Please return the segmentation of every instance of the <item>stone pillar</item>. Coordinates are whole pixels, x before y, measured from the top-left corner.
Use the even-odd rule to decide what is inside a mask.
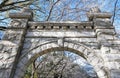
[[[104,65],[107,70],[108,68],[109,78],[119,78],[120,76],[120,53],[119,52],[120,50],[119,50],[114,47],[112,47],[102,46],[101,48],[101,52],[103,53],[101,53],[104,60]]]
[[[108,78],[119,78],[120,76],[118,73],[120,73],[120,57],[119,53],[120,49],[119,50],[120,45],[120,41],[117,37],[116,39],[116,35],[114,27],[111,22],[110,19],[111,21],[110,17],[111,19],[112,14],[108,13],[95,12],[95,14],[93,11],[92,13],[88,13],[89,21],[93,21],[96,34],[97,41],[99,45],[99,50],[100,48],[101,54],[100,52],[102,59],[103,57],[104,63],[104,69],[105,69],[107,73],[106,73],[108,76]],[[119,43],[116,43],[117,42]]]
[[[24,39],[26,34],[27,28],[27,24],[29,20],[32,20],[32,13],[29,9],[25,8],[24,9],[24,10],[19,13],[10,13],[9,17],[13,20],[11,21],[9,26],[7,28],[4,35],[3,40],[0,41],[0,78],[13,78],[16,68],[21,52],[23,45]]]
[[[93,21],[96,34],[97,40],[101,45],[107,45],[105,46],[110,45],[106,43],[108,43],[108,40],[113,40],[114,38],[115,33],[114,28],[110,20],[110,19],[112,15],[109,13],[89,13],[88,16],[90,21]]]

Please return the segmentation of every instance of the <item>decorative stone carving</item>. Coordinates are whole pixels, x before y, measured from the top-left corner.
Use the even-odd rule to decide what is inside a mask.
[[[25,19],[13,19],[10,24],[10,28],[11,27],[23,28],[27,26],[26,25],[27,20]]]

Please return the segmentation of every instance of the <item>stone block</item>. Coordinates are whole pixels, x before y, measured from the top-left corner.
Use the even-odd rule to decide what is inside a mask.
[[[105,46],[101,46],[101,50],[102,54],[110,53],[110,48]]]
[[[84,53],[84,51],[86,48],[82,46],[81,45],[78,49],[78,51],[81,51],[79,52]]]
[[[92,49],[98,49],[99,48],[99,44],[96,42],[87,42],[85,43],[85,42],[81,44],[88,46],[86,47],[88,47]]]
[[[27,62],[30,58],[29,59],[28,55],[24,56],[25,55],[21,55],[20,60],[22,63],[26,64]]]
[[[28,12],[28,9],[24,10],[23,12],[15,13],[10,13],[9,16],[10,18],[15,19],[13,18],[18,19],[27,19],[32,20],[33,14],[31,13],[33,12],[29,10]],[[27,11],[26,12],[26,10],[27,10]]]
[[[94,68],[97,73],[99,71],[104,67],[103,62],[99,62],[98,64],[94,65]]]
[[[19,68],[17,68],[17,69],[14,76],[16,78],[22,78],[23,74],[24,76],[25,71],[23,71]]]
[[[112,40],[109,40],[109,41],[111,44],[120,45],[120,40],[114,40],[116,39]]]
[[[88,49],[85,49],[83,53],[85,56],[89,56],[91,53],[92,52]]]
[[[3,44],[0,44],[0,50],[2,50],[4,46]]]
[[[105,67],[107,67],[109,69],[120,69],[120,62],[105,62]]]
[[[10,72],[10,70],[8,69],[0,69],[0,77],[3,78],[9,78]]]
[[[119,55],[120,53],[120,49],[117,47],[110,47],[110,53]]]
[[[86,42],[94,42],[92,43],[97,42],[97,39],[95,38],[65,38],[65,40],[69,41],[80,42],[84,43],[84,42],[88,43]]]
[[[110,73],[111,77],[112,78],[120,78],[120,69],[115,69],[117,70],[111,70],[111,75]]]
[[[80,46],[80,45],[75,44],[73,48],[73,49],[77,50]]]
[[[26,43],[25,41],[23,48],[29,49],[31,47],[32,43],[29,39]]]
[[[102,41],[109,40],[113,40],[114,39],[114,35],[106,34],[99,33],[101,34],[97,35],[97,40],[104,40]]]
[[[104,21],[102,22],[106,21],[104,22],[110,22],[111,24],[111,19],[109,18],[96,18],[92,21],[96,22],[94,21]]]
[[[74,46],[74,44],[73,43],[69,43],[68,48],[73,48]]]
[[[111,13],[104,13],[98,12],[100,13],[87,13],[87,16],[90,18],[95,18],[93,17],[98,18],[109,18],[110,19],[112,15]]]
[[[17,44],[21,44],[20,43],[23,38],[22,35],[23,37],[24,31],[21,29],[18,30],[14,29],[15,30],[11,29],[6,31],[4,36],[3,39],[3,40],[7,40]]]
[[[74,32],[71,30],[65,30],[67,31],[63,30],[59,30],[55,31],[51,30],[43,30],[39,31],[28,31],[26,37],[29,38],[29,37],[32,38],[36,37],[39,38],[41,37],[46,38],[46,37],[51,38],[57,38],[55,37],[61,38],[59,37],[64,38],[64,37],[71,38],[80,38],[83,37],[81,38],[85,37],[89,38],[93,37],[91,38],[95,37],[96,34],[95,33],[93,30],[85,31],[84,30],[78,31],[74,31]]]
[[[96,29],[96,31],[97,35],[102,34],[108,34],[112,35],[115,34],[115,30],[113,29]]]
[[[120,55],[118,54],[105,54],[104,57],[105,62],[106,61],[113,62],[120,62]]]
[[[68,42],[64,42],[64,47],[68,47],[69,43]]]
[[[97,74],[99,77],[100,78],[104,77],[103,78],[106,76],[106,72],[105,71],[101,69],[101,70],[97,72]]]
[[[93,58],[90,63],[94,66],[98,64],[98,63],[102,61],[97,57],[93,57]]]
[[[99,26],[101,28],[108,28],[112,27],[112,23],[111,22],[101,21],[95,21],[94,24],[96,27],[94,28],[99,28],[96,26]]]

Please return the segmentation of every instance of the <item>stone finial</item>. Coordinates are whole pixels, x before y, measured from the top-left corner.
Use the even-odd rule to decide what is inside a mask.
[[[95,18],[106,18],[110,19],[112,15],[111,13],[103,12],[102,13],[98,7],[93,7],[93,9],[92,7],[88,13],[87,11],[87,15],[89,19],[89,21],[91,21]]]
[[[33,16],[33,13],[29,8],[25,7],[21,12],[15,13],[10,13],[9,16],[11,18],[21,19],[25,19],[32,20]]]
[[[32,13],[31,9],[28,7],[24,7],[21,12],[29,12],[30,13],[31,12]]]
[[[92,13],[100,13],[101,12],[99,8],[97,7],[92,7],[89,12]]]

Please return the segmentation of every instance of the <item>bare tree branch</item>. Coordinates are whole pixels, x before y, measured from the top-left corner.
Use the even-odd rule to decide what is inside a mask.
[[[112,24],[114,23],[116,14],[116,11],[118,0],[115,1],[115,2],[113,15]]]
[[[9,0],[7,0],[3,2],[0,4],[0,11],[6,11],[16,8],[18,8],[14,5],[26,2],[30,1],[28,0],[15,2],[7,3]]]
[[[47,22],[50,18],[51,14],[54,7],[60,0],[57,0],[51,7],[49,13],[49,14],[46,20]]]

